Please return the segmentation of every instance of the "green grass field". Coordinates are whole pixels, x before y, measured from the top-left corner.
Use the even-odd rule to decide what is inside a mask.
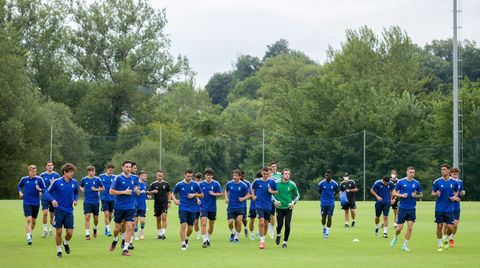
[[[463,202],[460,228],[456,236],[456,247],[443,252],[436,252],[437,241],[435,235],[435,226],[433,222],[434,202],[419,202],[417,206],[417,219],[409,245],[411,252],[404,252],[400,249],[403,242],[403,235],[394,249],[389,247],[390,238],[374,237],[373,232],[373,202],[357,202],[358,209],[357,226],[353,228],[343,228],[343,214],[337,202],[330,238],[323,239],[318,201],[300,201],[293,214],[292,229],[288,249],[283,249],[267,237],[267,249],[258,250],[258,241],[251,241],[243,237],[238,245],[228,242],[225,207],[223,201],[219,200],[219,211],[211,248],[203,249],[193,234],[187,252],[181,252],[179,245],[179,227],[176,207],[172,207],[169,216],[169,223],[166,240],[157,240],[152,201],[148,201],[146,236],[144,240],[134,242],[135,247],[131,257],[122,257],[119,249],[112,253],[108,249],[112,239],[104,236],[103,214],[100,218],[100,236],[89,241],[84,240],[84,222],[81,203],[77,207],[75,213],[75,230],[71,245],[72,253],[56,260],[56,251],[53,238],[41,239],[41,222],[34,231],[32,247],[26,244],[22,206],[22,201],[18,200],[0,201],[0,210],[3,216],[0,225],[2,263],[1,267],[51,267],[55,265],[67,267],[126,267],[123,265],[134,265],[138,267],[154,267],[160,265],[170,267],[179,267],[190,265],[197,267],[238,267],[242,265],[253,267],[260,265],[264,267],[318,267],[325,265],[333,267],[444,267],[451,265],[470,267],[479,267],[479,242],[480,202]],[[389,228],[389,236],[393,236],[393,230]],[[356,238],[360,242],[351,242]]]

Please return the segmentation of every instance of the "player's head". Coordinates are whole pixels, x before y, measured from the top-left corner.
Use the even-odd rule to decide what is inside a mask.
[[[262,174],[262,178],[265,180],[269,178],[270,177],[271,169],[270,167],[266,166],[264,167],[263,167],[261,172]]]
[[[52,161],[47,161],[46,164],[46,169],[48,172],[52,172],[54,168],[54,165]]]
[[[415,168],[413,166],[409,166],[411,167],[408,167],[406,171],[407,177],[408,179],[412,179],[414,177],[415,173]]]
[[[398,173],[396,169],[392,169],[391,172],[391,177],[392,179],[396,179],[398,175]]]
[[[290,170],[286,168],[284,170],[283,168],[282,174],[282,178],[287,181],[289,181],[290,177]]]
[[[450,171],[451,178],[452,177],[455,179],[459,179],[459,175],[460,171],[459,168],[453,167],[455,168],[451,168]]]
[[[327,169],[324,175],[326,180],[329,181],[331,181],[333,176],[333,172],[329,169]]]
[[[262,178],[262,171],[261,170],[257,172],[256,177],[257,178]]]
[[[139,173],[139,178],[142,182],[146,182],[147,180],[147,172],[143,170],[142,169]]]
[[[270,162],[270,166],[272,173],[276,173],[277,171],[278,165],[277,167],[277,162],[273,160],[273,161]]]
[[[123,161],[122,166],[122,170],[125,175],[129,175],[132,171],[132,161],[128,160],[124,160],[126,161]]]
[[[138,168],[136,162],[131,162],[131,173],[133,174],[137,174],[137,170]]]
[[[350,180],[349,179],[349,173],[345,172],[343,176],[343,179],[346,181]]]
[[[156,177],[158,181],[162,181],[164,178],[165,174],[163,170],[157,170],[156,175]]]
[[[73,178],[74,173],[76,170],[76,168],[74,164],[69,163],[65,163],[62,167],[61,170],[62,174],[64,177],[69,179]]]
[[[245,178],[245,172],[242,170],[240,170],[241,176],[241,177],[242,182]]]
[[[389,182],[391,178],[388,176],[384,176],[386,177],[382,177],[384,178],[382,179],[384,183],[388,183]]]
[[[201,182],[202,178],[202,173],[198,172],[197,172],[194,177],[196,182]]]
[[[87,166],[86,171],[87,171],[87,175],[90,177],[96,176],[95,175],[95,167],[93,166]]]
[[[112,175],[114,171],[114,165],[112,164],[108,164],[106,167],[106,171],[108,175]]]
[[[236,182],[240,181],[242,174],[241,176],[241,171],[237,169],[238,170],[234,170],[232,173],[233,178],[235,182]]]
[[[450,177],[450,168],[448,164],[444,163],[445,164],[440,165],[441,175],[445,178]]]
[[[214,170],[211,168],[209,167],[204,170],[204,172],[205,180],[209,182],[213,179],[214,174]]]
[[[193,178],[193,170],[189,168],[187,169],[186,169],[184,173],[185,180],[188,184]]]
[[[33,177],[34,176],[37,174],[37,167],[34,165],[30,165],[29,164],[28,169],[29,176]]]

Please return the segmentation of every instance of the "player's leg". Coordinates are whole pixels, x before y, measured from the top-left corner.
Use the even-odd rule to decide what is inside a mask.
[[[194,229],[196,234],[196,238],[198,241],[201,237],[200,232],[200,226],[199,226],[200,224],[198,214],[200,213],[195,212]]]
[[[49,231],[49,236],[52,237],[53,237],[53,230],[55,230],[54,225],[53,227],[54,221],[54,212],[55,208],[54,208],[52,203],[50,202],[52,201],[48,201],[49,205],[49,216],[50,220]]]
[[[242,222],[244,229],[244,234],[247,239],[248,237],[248,228],[247,213],[247,209],[245,206],[242,220]]]
[[[85,224],[84,222],[85,230],[85,234],[86,232],[85,238],[86,240],[90,240],[90,223],[91,213],[86,213],[84,214],[85,220]]]
[[[243,215],[241,213],[237,213],[236,217],[235,218],[235,228],[234,243],[238,243],[239,242],[239,238],[242,227],[242,223]]]
[[[274,204],[272,203],[271,215],[269,219],[268,230],[269,235],[272,240],[274,237],[274,230],[276,227],[275,213],[275,209],[276,209]]]
[[[281,234],[286,214],[286,210],[282,209],[277,209],[276,214],[277,212],[277,219],[276,238],[276,244],[278,245],[280,244]]]
[[[97,236],[98,229],[99,217],[99,206],[97,203],[93,208],[92,215],[93,213],[93,224],[94,222],[93,231],[93,237],[96,238]]]
[[[352,221],[351,226],[353,227],[355,226],[356,214],[356,207],[355,205],[352,207],[355,207],[350,209],[350,210]]]
[[[55,235],[55,240],[57,251],[57,257],[62,257],[62,227],[58,227],[60,228],[56,228]],[[55,220],[58,221],[58,219]]]
[[[202,243],[202,247],[206,248],[207,246],[208,237],[207,232],[207,220],[206,211],[202,211],[201,213],[201,217],[200,222],[201,220],[201,225]]]
[[[378,236],[378,232],[381,226],[380,221],[380,217],[382,210],[381,212],[382,205],[379,203],[375,202],[375,221],[374,219],[375,225],[375,230],[374,232],[375,236]]]
[[[138,211],[139,210],[135,209],[136,211],[136,215],[134,219],[133,228],[134,238],[135,240],[139,240],[138,233],[138,226],[139,220]]]
[[[123,217],[124,210],[115,210],[114,213],[114,222],[115,224],[113,232],[113,239],[112,243],[110,247],[110,251],[112,251],[115,249],[116,245],[118,242],[122,227]]]
[[[249,224],[250,240],[255,240],[254,227],[255,220],[256,216],[256,210],[254,209],[250,209],[249,211],[249,215],[250,221],[249,219]]]
[[[208,241],[212,240],[211,239],[211,236],[213,233],[216,220],[216,212],[209,212],[208,218],[209,222],[208,235]]]
[[[126,230],[125,237],[125,241],[126,241],[123,247],[122,255],[125,256],[130,256],[130,254],[128,250],[131,249],[130,245],[130,241],[132,241],[133,234],[135,209],[131,209],[133,210],[126,210],[129,211],[128,214],[127,218],[125,220],[125,232]]]
[[[144,230],[146,222],[145,215],[146,212],[142,210],[139,218],[140,222],[140,233],[139,238],[143,240],[144,238]]]
[[[185,241],[188,248],[188,244],[189,238],[193,232],[193,228],[195,217],[195,212],[187,212],[187,224],[186,237]]]
[[[388,225],[389,227],[388,219],[390,207],[389,203],[385,203],[382,209],[383,219],[383,236],[384,238],[388,238]]]
[[[44,238],[47,236],[48,232],[48,216],[49,212],[48,207],[48,200],[43,200],[42,198],[41,202],[42,208],[42,221],[43,227],[42,234],[42,238]],[[51,222],[52,224],[52,221]]]
[[[344,211],[344,218],[345,222],[344,227],[349,227],[349,210],[350,210],[348,206],[349,204],[348,202],[345,206]]]
[[[293,211],[294,210],[288,209],[287,209],[285,213],[285,230],[284,237],[282,245],[283,248],[286,248],[290,233],[291,229],[291,222]]]
[[[167,212],[163,212],[161,215],[161,223],[162,235],[162,239],[165,239],[166,238],[167,222]]]
[[[32,227],[31,229],[32,223],[32,219],[31,215],[26,217],[25,218],[25,231],[27,238],[27,242],[30,246],[32,243]]]
[[[227,221],[228,227],[230,231],[230,242],[233,242],[235,235],[235,230],[234,226],[235,216],[233,210],[229,208],[227,208]]]
[[[74,215],[72,214],[66,214],[64,217],[63,225],[66,231],[65,236],[63,241],[63,245],[67,254],[70,254],[70,247],[69,242],[71,239],[73,235],[74,221]]]

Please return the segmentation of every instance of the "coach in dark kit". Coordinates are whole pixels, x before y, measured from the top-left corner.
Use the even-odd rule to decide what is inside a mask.
[[[349,175],[348,173],[344,173],[343,180],[340,184],[340,191],[342,192],[346,192],[348,200],[347,204],[342,205],[342,208],[345,212],[345,227],[349,227],[349,210],[350,212],[352,217],[352,221],[351,226],[354,227],[355,225],[356,211],[355,194],[358,190],[355,181],[349,179]]]
[[[157,238],[163,240],[166,238],[167,218],[167,213],[170,206],[171,193],[171,189],[169,184],[164,179],[165,173],[161,170],[157,170],[156,175],[157,181],[153,182],[148,189],[147,194],[153,196],[154,202],[154,215],[157,221],[157,228],[158,234]]]

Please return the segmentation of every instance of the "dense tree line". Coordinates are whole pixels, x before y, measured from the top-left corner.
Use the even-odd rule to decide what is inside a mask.
[[[159,167],[160,149],[159,134],[162,129],[162,166],[170,183],[179,180],[184,169],[190,166],[199,172],[208,166],[214,168],[218,180],[225,182],[233,169],[242,168],[251,178],[262,165],[262,135],[265,130],[265,161],[276,159],[280,167],[290,168],[304,198],[316,199],[315,186],[327,168],[333,169],[338,178],[342,172],[349,172],[362,188],[364,137],[366,158],[366,187],[396,167],[401,174],[410,165],[417,167],[417,176],[425,190],[429,192],[432,181],[439,176],[439,165],[452,158],[452,73],[451,40],[434,40],[422,47],[413,43],[406,33],[397,27],[390,27],[377,34],[367,27],[346,31],[346,37],[339,50],[329,49],[327,62],[318,63],[303,52],[291,48],[285,38],[267,46],[264,56],[241,55],[235,61],[235,70],[213,74],[204,89],[194,87],[195,74],[184,56],[170,54],[170,41],[163,30],[167,21],[166,10],[154,10],[147,0],[68,1],[52,0],[0,0],[0,158],[0,198],[11,198],[16,195],[15,184],[26,171],[27,164],[38,164],[41,170],[49,155],[50,126],[54,127],[53,144],[53,160],[57,166],[69,161],[81,167],[79,177],[87,164],[93,164],[100,172],[107,163],[117,164],[127,158],[138,162],[140,168],[152,173]],[[463,80],[460,92],[463,111],[463,176],[469,200],[480,200],[480,191],[474,181],[480,177],[480,124],[480,50],[474,41],[464,40],[461,47]]]

